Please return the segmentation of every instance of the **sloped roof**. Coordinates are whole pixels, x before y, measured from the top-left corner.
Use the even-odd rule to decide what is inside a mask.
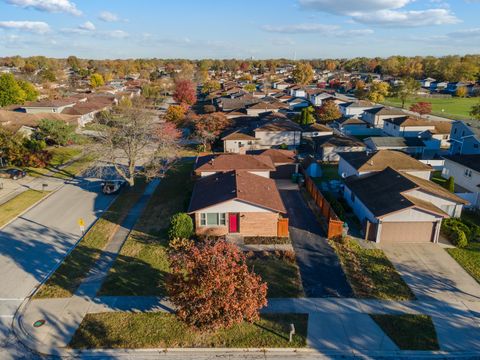
[[[424,143],[421,139],[414,137],[405,138],[403,137],[397,137],[380,136],[376,137],[368,137],[377,147],[425,147]]]
[[[281,213],[287,213],[282,201],[274,180],[253,174],[246,171],[231,171],[228,172],[216,174],[201,178],[195,183],[188,212],[193,213],[212,206],[233,200],[239,200],[255,206],[257,206]]]
[[[255,137],[248,134],[247,134],[245,130],[236,130],[234,131],[229,133],[222,137],[221,140],[256,140],[256,138]]]
[[[206,172],[223,172],[236,170],[257,171],[274,171],[275,167],[270,157],[262,155],[225,154],[218,155],[207,155],[198,157],[195,163],[195,173]]]
[[[388,167],[390,167],[398,171],[432,171],[431,167],[423,163],[400,151],[390,150],[378,150],[380,151],[368,153],[364,151],[362,152],[351,152],[339,153],[339,156],[342,158],[354,168],[360,172],[364,172],[381,171]]]
[[[294,163],[295,161],[295,154],[294,152],[289,150],[275,149],[268,149],[264,150],[255,150],[247,151],[247,154],[256,155],[262,155],[267,156],[271,158],[274,164],[287,163]]]
[[[384,107],[376,107],[378,108],[374,108],[366,110],[365,112],[370,114],[379,115],[379,116],[382,115],[388,116],[389,115],[395,116],[399,115],[403,116],[407,115],[402,111],[397,109]]]
[[[444,156],[444,158],[451,161],[467,167],[478,172],[480,172],[480,154],[474,154],[472,155],[460,155]]]
[[[37,127],[40,121],[44,119],[55,120],[60,120],[70,124],[77,124],[79,116],[68,115],[56,113],[38,113],[32,114],[13,111],[1,110],[0,108],[0,125],[12,132],[16,132],[23,126],[33,127]]]
[[[323,136],[314,138],[315,143],[319,146],[324,147],[343,147],[347,146],[356,147],[367,147],[364,143],[350,137],[333,134],[334,135]]]
[[[278,119],[268,122],[267,122],[261,125],[254,130],[256,132],[273,132],[294,131],[302,131],[302,128],[297,124],[290,120],[286,119]]]

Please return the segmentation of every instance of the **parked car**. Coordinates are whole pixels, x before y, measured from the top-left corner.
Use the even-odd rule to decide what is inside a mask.
[[[6,178],[14,180],[17,180],[25,177],[26,176],[26,172],[18,169],[0,169],[0,178]]]
[[[107,195],[112,195],[118,193],[121,189],[125,182],[124,180],[109,180],[102,183],[102,192]]]

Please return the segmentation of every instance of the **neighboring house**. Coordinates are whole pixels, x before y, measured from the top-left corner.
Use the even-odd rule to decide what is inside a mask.
[[[364,142],[369,149],[373,151],[382,150],[397,150],[405,152],[417,158],[421,158],[423,153],[424,153],[425,145],[422,139],[417,138],[393,137],[370,137],[364,140]]]
[[[297,173],[299,165],[296,160],[295,152],[289,150],[275,149],[267,149],[265,150],[254,150],[246,152],[250,155],[259,155],[266,156],[270,157],[275,166],[276,170],[270,174],[271,178],[278,179],[290,179],[293,173]]]
[[[41,120],[45,119],[62,121],[66,123],[75,125],[76,126],[80,126],[79,116],[75,116],[55,113],[23,113],[14,111],[2,110],[0,108],[0,126],[14,133],[17,133],[29,138],[36,130]]]
[[[450,136],[451,147],[450,148],[450,154],[455,155],[460,154],[464,155],[475,154],[480,154],[480,126],[478,123],[474,124],[467,123],[460,121],[455,121],[452,125]]]
[[[44,100],[32,102],[28,102],[21,106],[19,109],[24,112],[29,114],[44,113],[62,113],[66,108],[75,106],[79,102],[81,102],[81,100],[71,97],[72,98],[66,98],[54,100]]]
[[[437,81],[439,82],[436,81],[432,82],[430,84],[429,90],[432,92],[438,92],[442,91],[447,88],[448,83],[444,81],[443,82]]]
[[[384,107],[378,107],[370,109],[363,111],[362,119],[371,125],[378,128],[383,129],[384,119],[391,119],[399,117],[404,117],[407,115],[402,111],[397,109]]]
[[[257,143],[260,149],[275,147],[286,145],[290,148],[294,148],[300,145],[302,133],[302,129],[299,125],[288,119],[278,118],[261,125],[254,130],[255,136],[258,140]]]
[[[257,116],[264,113],[275,112],[277,112],[282,109],[287,109],[290,107],[289,106],[279,101],[275,102],[262,101],[252,105],[248,105],[246,111],[248,116]]]
[[[378,136],[382,135],[382,130],[374,127],[369,124],[363,120],[355,117],[348,118],[343,118],[334,122],[331,126],[336,128],[343,134],[347,136]]]
[[[456,185],[457,185],[471,193],[469,197],[471,204],[477,208],[480,208],[480,154],[475,154],[473,155],[453,155],[444,157],[445,161],[443,170],[442,171],[442,176],[446,178],[453,176]]]
[[[313,92],[308,96],[309,100],[314,106],[318,106],[318,107],[322,105],[324,100],[331,99],[335,99],[333,94],[329,93],[330,92],[325,92],[325,90],[319,90],[322,92]]]
[[[287,101],[286,103],[289,107],[290,110],[295,111],[301,111],[301,109],[311,106],[309,101],[302,98],[294,98],[292,99]]]
[[[347,102],[339,104],[339,109],[341,113],[344,117],[361,117],[365,111],[373,108],[380,107],[382,106],[363,100],[359,100],[357,101],[351,102]]]
[[[99,96],[85,102],[80,102],[76,104],[72,107],[65,108],[62,112],[62,114],[73,115],[79,116],[79,126],[82,127],[86,124],[94,120],[96,115],[100,112],[107,110],[113,106],[113,102],[111,98]]]
[[[441,223],[444,218],[460,216],[464,206],[467,202],[444,188],[430,181],[387,167],[382,171],[359,177],[353,177],[346,179],[345,184],[344,198],[351,207],[358,218],[365,227],[366,238],[377,242],[388,243],[405,243],[438,242]]]
[[[305,138],[311,138],[315,137],[333,135],[333,129],[325,125],[317,123],[309,125],[303,127],[302,133],[302,137]]]
[[[299,86],[294,86],[288,89],[289,93],[292,97],[306,98],[307,94],[305,89]]]
[[[224,146],[224,152],[228,153],[232,153],[245,154],[247,151],[256,149],[256,143],[257,139],[253,136],[252,136],[247,133],[240,130],[237,130],[221,138],[223,142]]]
[[[273,237],[278,235],[278,224],[282,214],[287,213],[274,180],[253,174],[246,171],[230,171],[225,173],[220,173],[198,179],[195,183],[188,211],[194,218],[196,234],[210,236],[221,236],[229,234],[248,236],[264,236]]]
[[[400,151],[388,150],[381,150],[376,152],[369,151],[363,152],[357,152],[339,153],[340,159],[338,170],[339,175],[344,178],[352,176],[360,176],[375,172],[383,171],[385,168],[390,167],[397,171],[404,172],[423,179],[429,180],[433,169],[429,166]]]
[[[221,154],[217,155],[209,155],[197,157],[194,167],[194,174],[198,176],[203,177],[218,173],[233,171],[247,171],[259,176],[270,178],[270,172],[276,171],[276,169],[272,160],[269,156],[261,155]]]
[[[314,150],[317,154],[317,156],[321,161],[336,162],[340,160],[339,153],[348,152],[365,151],[366,147],[364,143],[352,138],[335,134],[330,136],[316,137],[312,139],[313,141]]]
[[[435,82],[436,80],[436,79],[428,77],[420,81],[422,87],[425,88],[430,88],[431,83]]]

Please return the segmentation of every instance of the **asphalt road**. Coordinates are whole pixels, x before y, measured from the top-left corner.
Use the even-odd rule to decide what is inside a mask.
[[[324,233],[311,210],[307,205],[298,190],[279,190],[288,213],[290,235],[295,252],[302,279],[304,290],[307,297],[353,297],[353,293],[339,262],[338,258],[334,251],[327,241]]]
[[[0,232],[0,355],[3,360],[2,353],[8,345],[9,337],[9,325],[17,308],[23,300],[49,273],[81,236],[78,219],[83,218],[87,229],[112,201],[114,197],[100,194],[100,181],[86,179],[75,180],[67,184],[26,213],[5,227]]]

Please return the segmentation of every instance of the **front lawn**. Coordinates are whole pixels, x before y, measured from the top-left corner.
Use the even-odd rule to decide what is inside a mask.
[[[445,250],[468,272],[476,281],[480,283],[480,242],[471,242],[464,248],[449,248]]]
[[[295,298],[304,296],[299,270],[294,253],[279,252],[275,253],[264,252],[262,253],[248,254],[247,265],[256,273],[268,284],[268,291],[267,296],[270,298]]]
[[[469,114],[471,107],[479,102],[479,98],[461,98],[457,97],[447,98],[436,98],[416,97],[408,100],[405,104],[405,108],[408,109],[411,104],[419,102],[428,102],[432,104],[432,114],[449,118],[461,120],[472,119]],[[390,106],[401,107],[401,101],[397,98],[386,98],[383,103]]]
[[[0,227],[3,226],[39,201],[49,193],[45,191],[27,190],[12,199],[1,205],[0,206]]]
[[[169,271],[167,255],[168,240],[167,233],[170,217],[175,214],[186,210],[192,189],[191,173],[193,162],[178,162],[167,172],[167,176],[163,179],[152,196],[146,208],[128,239],[123,246],[115,263],[108,275],[100,291],[100,295],[140,295],[161,296],[165,295],[164,278]]]
[[[215,347],[226,348],[297,348],[306,346],[308,315],[304,314],[267,314],[261,315],[261,319],[254,323],[244,323],[236,325],[229,329],[212,332],[199,332],[190,328],[184,323],[178,320],[175,315],[161,312],[139,313],[127,313],[112,312],[108,313],[87,314],[70,343],[70,347],[78,349],[111,348],[123,348],[127,349],[140,348],[211,348]],[[291,322],[295,325],[296,331],[291,344],[289,341],[289,332]]]
[[[413,293],[401,277],[392,264],[385,255],[383,251],[379,249],[365,249],[352,240],[338,241],[331,240],[330,243],[339,257],[342,267],[353,290],[357,298],[368,298],[388,300],[411,300],[415,298]]]
[[[112,205],[103,213],[101,217],[91,228],[77,246],[66,258],[53,275],[43,284],[35,295],[36,298],[60,298],[72,296],[75,291],[84,279],[88,272],[98,259],[103,249],[110,239],[113,236],[133,205],[139,200],[144,191],[146,184],[143,179],[137,179],[134,188],[124,188]]]
[[[424,315],[407,314],[385,315],[370,315],[379,326],[401,350],[440,350],[434,325],[430,316]]]

